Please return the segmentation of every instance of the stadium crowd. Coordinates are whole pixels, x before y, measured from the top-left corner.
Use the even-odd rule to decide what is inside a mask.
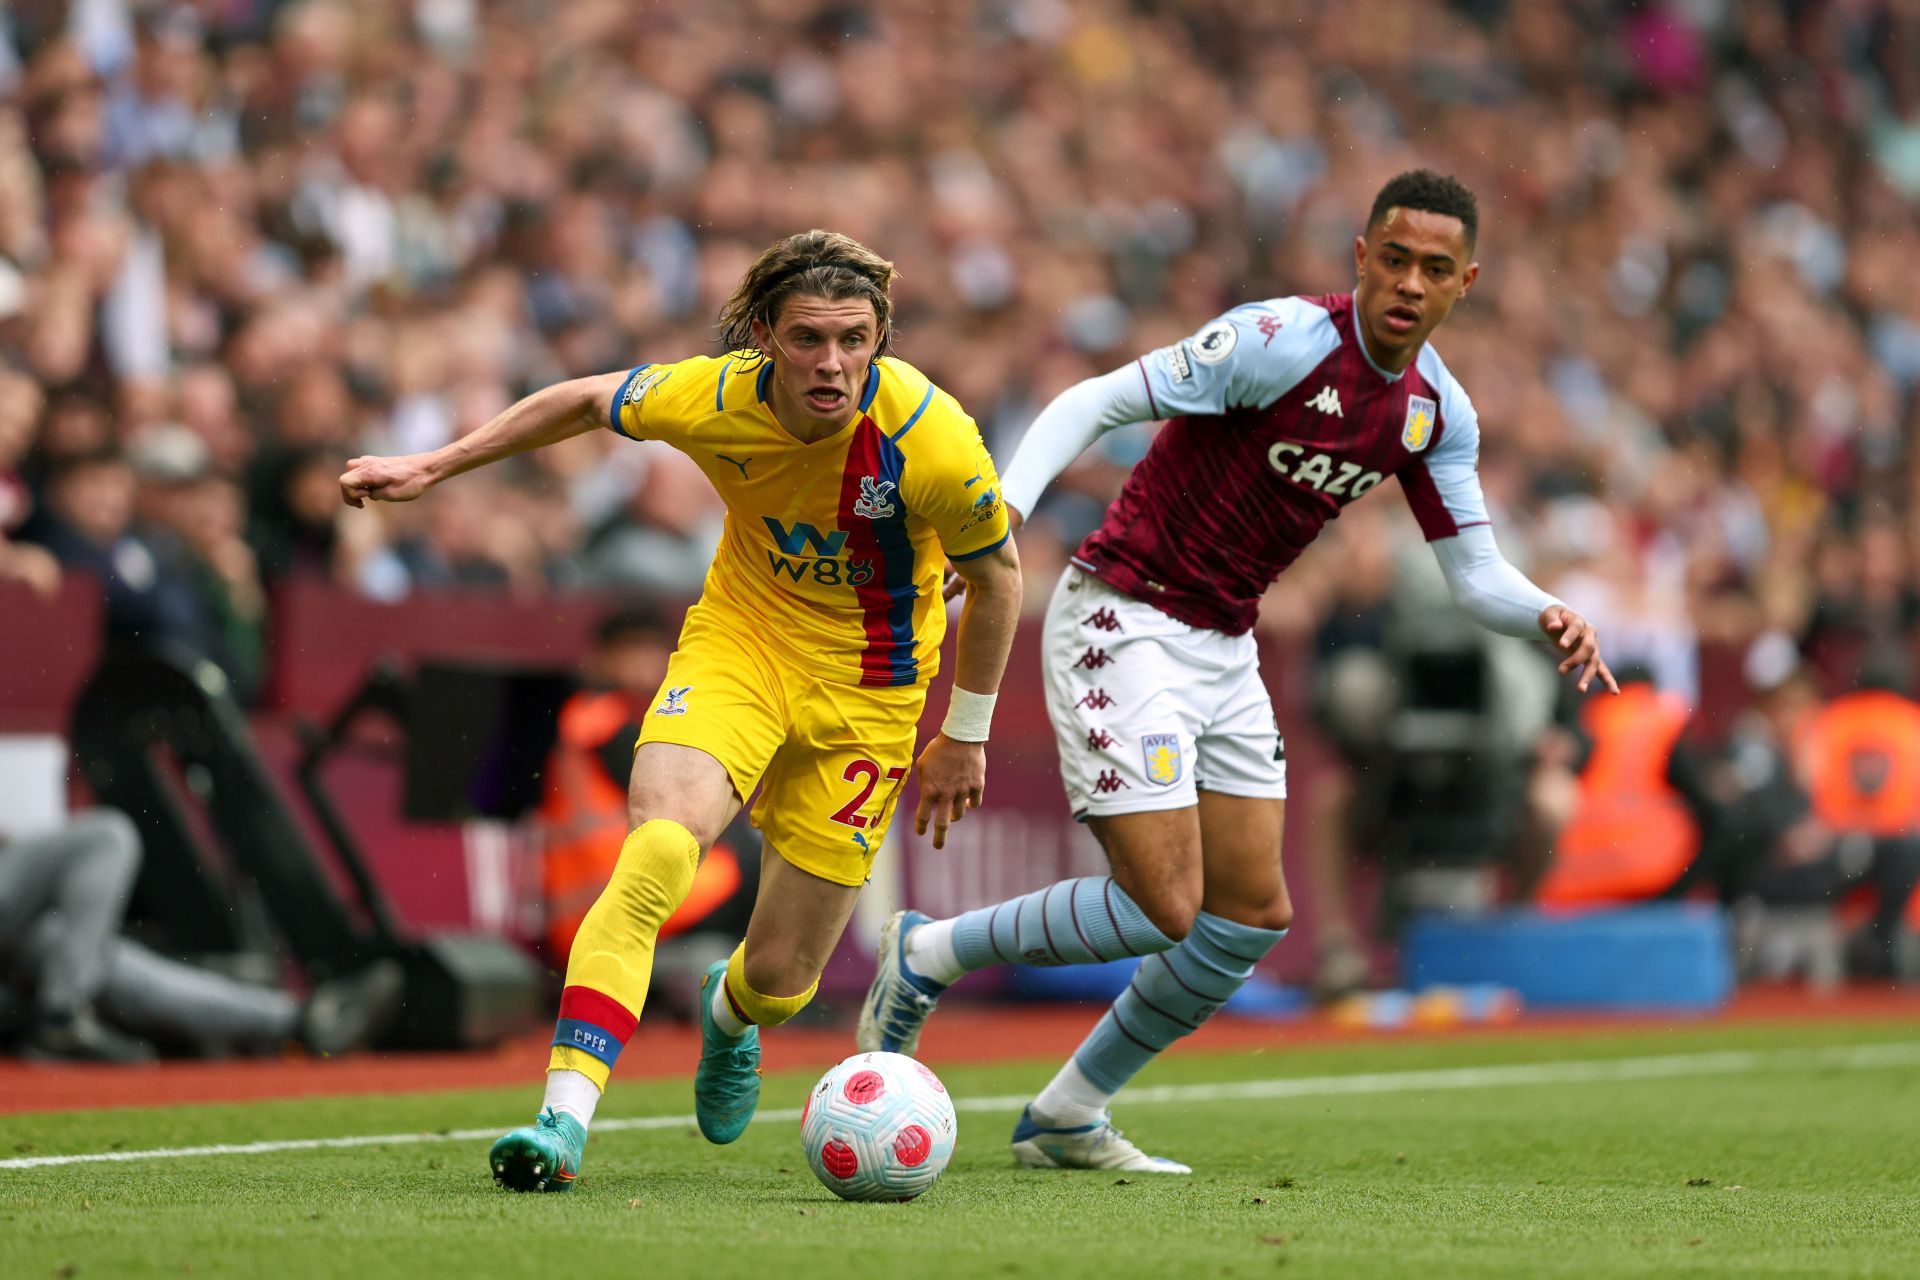
[[[1545,581],[1582,594],[1618,652],[1690,690],[1699,636],[1908,627],[1914,616],[1915,472],[1904,443],[1920,420],[1920,9],[1909,3],[1353,3],[1055,0],[1032,3],[570,3],[78,0],[10,9],[0,47],[0,525],[116,582],[117,624],[181,631],[243,676],[260,661],[265,591],[287,573],[323,573],[383,599],[442,589],[697,588],[718,515],[714,499],[677,454],[594,436],[438,492],[414,509],[343,511],[331,483],[350,454],[429,449],[552,379],[710,349],[717,302],[753,252],[794,227],[830,224],[877,246],[901,265],[899,350],[968,405],[1003,459],[1053,391],[1184,333],[1237,299],[1348,286],[1353,232],[1381,176],[1420,162],[1453,170],[1482,196],[1484,280],[1442,338],[1487,427],[1483,472],[1511,547]],[[1096,517],[1142,440],[1136,434],[1077,471],[1028,540],[1037,582]],[[1305,628],[1332,607],[1344,542],[1408,536],[1383,502],[1277,587],[1270,624]],[[16,538],[4,571],[46,585],[54,567]]]
[[[433,449],[550,381],[714,349],[717,306],[754,254],[775,237],[815,224],[846,231],[899,263],[897,351],[959,397],[1004,465],[1035,412],[1063,387],[1179,337],[1241,299],[1350,288],[1353,237],[1382,178],[1418,164],[1453,172],[1480,195],[1482,279],[1438,342],[1485,424],[1481,471],[1508,554],[1596,619],[1615,664],[1638,663],[1683,698],[1698,693],[1701,646],[1784,633],[1813,655],[1830,642],[1911,641],[1920,603],[1920,252],[1920,6],[1909,0],[1831,2],[1287,0],[649,0],[412,0],[72,0],[10,7],[0,17],[0,574],[51,591],[64,571],[101,577],[114,632],[190,643],[252,689],[269,652],[270,593],[289,574],[319,574],[380,600],[450,590],[696,592],[718,533],[719,504],[689,461],[670,450],[592,434],[469,477],[407,507],[342,508],[335,480],[349,456]],[[1261,625],[1303,641],[1394,590],[1379,551],[1419,540],[1400,503],[1360,506],[1272,590]],[[1022,535],[1034,609],[1149,438],[1145,427],[1114,434],[1064,478]]]

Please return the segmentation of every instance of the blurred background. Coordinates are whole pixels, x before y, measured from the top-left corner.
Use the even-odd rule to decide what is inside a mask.
[[[17,1042],[84,1056],[106,994],[51,996],[3,860],[104,804],[134,819],[119,934],[194,971],[281,993],[311,1022],[319,990],[340,996],[333,1031],[473,1044],[525,1023],[604,862],[631,733],[718,537],[722,509],[689,460],[601,432],[464,477],[409,506],[342,507],[335,480],[350,456],[435,449],[554,380],[715,351],[714,312],[761,247],[811,225],[846,231],[899,264],[897,350],[967,406],[1003,467],[1046,400],[1251,298],[1351,288],[1353,238],[1386,178],[1423,164],[1456,175],[1479,194],[1481,280],[1435,341],[1480,409],[1483,479],[1507,555],[1595,621],[1634,698],[1582,707],[1531,646],[1486,638],[1455,615],[1403,503],[1390,493],[1351,509],[1268,594],[1260,634],[1295,779],[1286,850],[1301,921],[1272,976],[1325,998],[1440,980],[1518,988],[1506,969],[1438,970],[1418,921],[1528,928],[1642,902],[1630,926],[1677,940],[1678,971],[1604,973],[1582,999],[1723,1001],[1734,977],[1840,983],[1920,976],[1920,714],[1907,695],[1920,598],[1920,4],[1913,0],[1455,0],[1168,0],[649,0],[40,1],[0,9],[0,815],[0,904]],[[993,796],[941,858],[896,831],[862,927],[905,896],[937,914],[1099,864],[1096,847],[1066,819],[1037,696],[997,725]],[[1032,613],[1151,437],[1151,424],[1109,436],[1059,482],[1021,535]],[[684,941],[730,929],[758,849],[743,829]],[[205,1052],[319,1034],[274,1023],[215,1042],[102,1014],[104,1028]],[[830,973],[829,994],[865,984],[857,939]],[[1016,652],[1010,689],[1038,689],[1032,627]]]

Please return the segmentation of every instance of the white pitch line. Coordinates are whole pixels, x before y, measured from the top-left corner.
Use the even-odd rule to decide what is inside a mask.
[[[1713,1076],[1828,1068],[1857,1070],[1920,1065],[1920,1041],[1769,1051],[1724,1051],[1640,1057],[1270,1079],[1243,1082],[1145,1087],[1128,1090],[1124,1100],[1133,1105],[1311,1097]],[[81,1164],[472,1141],[497,1137],[499,1127],[105,1152],[0,1159],[0,1169],[30,1169]],[[694,1127],[693,1115],[605,1118],[592,1125],[595,1133]],[[1028,1094],[955,1099],[958,1111],[1012,1111],[1030,1102]],[[797,1108],[760,1111],[756,1118],[763,1122],[791,1122],[801,1118]]]

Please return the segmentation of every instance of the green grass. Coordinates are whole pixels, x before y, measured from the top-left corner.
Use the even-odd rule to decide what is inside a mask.
[[[602,1133],[591,1143],[583,1181],[570,1195],[510,1196],[487,1181],[483,1142],[471,1141],[0,1171],[0,1276],[62,1276],[614,1276],[618,1277],[943,1276],[1914,1276],[1920,1260],[1920,1074],[1910,1066],[1849,1069],[1777,1062],[1753,1074],[1143,1105],[1119,1111],[1132,1136],[1199,1169],[1190,1180],[1014,1169],[1004,1143],[1014,1112],[964,1111],[955,1163],[931,1193],[909,1206],[850,1206],[830,1197],[804,1167],[792,1121],[757,1125],[733,1148],[708,1147],[690,1128]],[[0,1156],[511,1125],[530,1114],[537,1094],[526,1090],[0,1117]],[[1912,1027],[1824,1024],[1740,1029],[1703,1027],[1657,1035],[1387,1043],[1229,1055],[1179,1054],[1151,1069],[1143,1086],[1746,1049],[1916,1041]],[[1054,1066],[1050,1062],[945,1071],[959,1098],[1031,1093]],[[685,1114],[689,1085],[618,1084],[602,1115]],[[765,1106],[798,1106],[811,1077],[769,1077]]]

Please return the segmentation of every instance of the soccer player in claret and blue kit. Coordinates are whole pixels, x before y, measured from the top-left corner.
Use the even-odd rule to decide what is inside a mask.
[[[1227,1003],[1293,920],[1280,860],[1285,788],[1284,748],[1250,633],[1263,591],[1344,507],[1395,476],[1461,607],[1491,630],[1548,640],[1581,689],[1617,689],[1588,622],[1522,576],[1497,550],[1476,469],[1479,426],[1472,403],[1427,340],[1475,281],[1476,201],[1459,182],[1424,170],[1397,175],[1379,193],[1355,250],[1359,281],[1353,294],[1282,298],[1236,307],[1183,341],[1062,392],[1034,422],[1006,476],[1005,498],[1015,527],[1048,484],[1104,431],[1133,422],[1167,420],[1100,527],[1081,544],[1052,597],[1042,640],[1047,696],[1070,805],[1102,841],[1112,874],[1069,880],[944,921],[906,910],[889,921],[858,1033],[861,1047],[911,1053],[939,995],[963,974],[998,963],[1080,964],[1143,956],[1132,983],[1019,1120],[1011,1144],[1021,1164],[1186,1174],[1187,1165],[1143,1152],[1112,1125],[1109,1101],[1147,1062]]]
[[[694,1079],[697,1124],[711,1142],[734,1142],[754,1115],[760,1091],[758,1027],[787,1021],[809,1002],[880,847],[909,768],[919,769],[917,828],[942,846],[947,826],[983,799],[988,723],[1018,617],[1022,585],[996,473],[976,426],[954,399],[889,351],[892,265],[843,234],[812,230],[775,243],[754,263],[721,314],[725,353],[564,382],[529,396],[469,436],[429,454],[353,460],[340,482],[346,502],[407,501],[464,470],[596,429],[670,444],[696,460],[727,505],[726,528],[699,601],[689,609],[663,684],[642,724],[629,785],[630,830],[611,878],[573,939],[540,1116],[494,1143],[488,1160],[495,1179],[513,1190],[567,1191],[578,1175],[593,1111],[643,1008],[659,929],[687,895],[701,856],[759,787],[752,817],[765,836],[759,891],[742,946],[703,978],[703,1053]],[[958,625],[955,678],[942,730],[915,759],[916,731],[947,623],[940,576],[947,560],[973,588]]]

